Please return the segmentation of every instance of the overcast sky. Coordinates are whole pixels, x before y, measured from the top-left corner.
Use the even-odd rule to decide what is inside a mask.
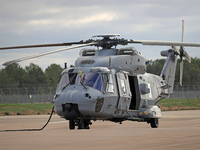
[[[21,45],[54,43],[71,42],[86,40],[97,34],[120,34],[122,38],[140,40],[152,40],[175,41],[181,41],[181,30],[182,18],[185,22],[184,42],[200,42],[200,1],[194,0],[127,0],[0,0],[0,47]],[[60,64],[62,67],[65,61],[71,66],[79,55],[79,49],[77,49],[46,56],[18,63],[23,67],[28,66],[31,62],[37,64],[44,69],[52,63]],[[59,49],[64,47],[56,47],[52,48],[24,49],[0,51],[0,69],[3,68],[2,64],[7,61],[43,52]],[[153,60],[161,58],[160,51],[169,49],[171,47],[150,46],[134,45],[132,44],[127,47],[133,46],[147,58]],[[186,48],[186,51],[193,57],[200,57],[200,48]]]

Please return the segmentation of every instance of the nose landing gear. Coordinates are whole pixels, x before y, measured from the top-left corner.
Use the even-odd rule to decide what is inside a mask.
[[[70,130],[74,130],[76,125],[77,127],[78,125],[78,129],[90,129],[89,125],[93,124],[92,123],[90,120],[86,120],[80,119],[82,120],[69,120],[69,128]]]

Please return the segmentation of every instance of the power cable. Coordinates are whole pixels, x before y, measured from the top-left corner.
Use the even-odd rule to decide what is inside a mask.
[[[47,122],[42,128],[38,129],[24,129],[10,130],[0,130],[0,132],[8,132],[21,131],[40,131],[44,129],[48,124],[50,121],[54,111],[54,106],[53,106],[50,116]]]

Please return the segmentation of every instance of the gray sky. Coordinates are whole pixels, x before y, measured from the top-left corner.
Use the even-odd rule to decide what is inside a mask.
[[[0,0],[0,47],[21,45],[54,43],[71,42],[86,40],[97,34],[120,34],[122,38],[140,40],[152,40],[175,41],[181,41],[181,30],[182,18],[185,22],[184,42],[200,42],[200,1],[192,0],[125,0],[55,0]],[[37,64],[44,69],[52,63],[56,63],[62,65],[66,62],[71,66],[79,55],[79,49],[77,49],[46,56],[18,63],[23,67],[28,66],[31,62]],[[53,48],[21,49],[15,50],[0,51],[0,69],[3,68],[2,64],[7,61],[43,52],[59,49],[64,47],[55,47]],[[169,49],[171,47],[150,46],[134,45],[132,44],[127,47],[133,46],[138,50],[148,59],[161,59],[160,51]],[[200,57],[200,48],[186,48],[186,51],[193,57]]]

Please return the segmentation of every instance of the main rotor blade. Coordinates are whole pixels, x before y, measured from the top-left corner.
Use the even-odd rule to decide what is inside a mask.
[[[15,49],[30,48],[45,47],[61,46],[70,46],[74,44],[84,44],[84,42],[80,41],[81,42],[76,42],[62,43],[49,44],[45,44],[33,45],[17,46],[7,47],[1,47],[0,50]]]
[[[63,51],[77,48],[82,47],[89,46],[90,45],[94,45],[97,43],[93,42],[92,43],[84,44],[79,45],[65,48],[52,51],[40,54],[33,55],[31,56],[25,57],[18,59],[6,62],[3,64],[5,66],[15,63],[31,59],[47,55]]]
[[[184,46],[188,47],[186,46],[191,47],[200,47],[200,43],[190,43],[182,42],[166,41],[159,41],[143,40],[130,40],[126,42],[131,43],[136,43],[145,45],[158,46]]]
[[[184,30],[184,20],[182,20],[182,33],[181,42],[183,42]]]

